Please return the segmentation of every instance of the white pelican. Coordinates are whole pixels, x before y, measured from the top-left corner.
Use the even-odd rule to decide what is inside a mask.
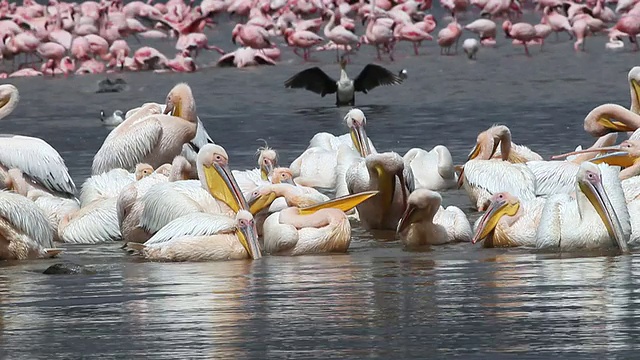
[[[142,210],[138,226],[151,236],[171,221],[188,214],[202,212],[221,215],[234,216],[238,210],[231,206],[237,202],[246,202],[242,193],[228,193],[229,189],[235,190],[240,189],[228,166],[228,156],[225,150],[220,145],[206,144],[199,152],[197,162],[198,171],[200,175],[199,180],[192,180],[172,182],[157,185],[150,189],[140,200]],[[206,178],[211,175],[210,168],[214,168],[223,176]],[[231,200],[232,196],[241,200]]]
[[[485,213],[477,222],[475,232],[472,243],[484,240],[483,245],[486,248],[509,247],[535,247],[536,243],[536,233],[537,229],[545,203],[545,198],[535,198],[526,202],[522,202],[516,197],[507,192],[501,192],[493,195],[490,200],[490,204]]]
[[[397,232],[404,246],[409,247],[414,247],[424,245],[438,245],[450,242],[457,241],[467,242],[471,240],[472,234],[471,227],[467,218],[463,211],[457,207],[451,205],[445,209],[441,206],[442,198],[439,193],[426,189],[416,189],[409,195],[407,208],[399,221],[397,228]]]
[[[629,216],[617,169],[605,164],[596,165],[590,162],[582,162],[576,177],[577,181],[575,199],[566,194],[561,194],[550,197],[545,204],[536,235],[536,247],[540,248],[564,250],[579,249],[591,249],[616,246],[624,253],[628,252],[628,245],[631,228]]]
[[[377,194],[376,190],[359,194],[349,195],[306,207],[291,206],[270,215],[264,222],[264,248],[265,252],[276,255],[289,255],[293,256],[320,253],[346,252],[350,244],[351,236],[351,227],[345,212]]]
[[[75,196],[76,188],[74,183],[62,158],[57,151],[42,139],[17,135],[0,135],[0,170],[5,171],[14,168],[19,169],[30,178],[51,192],[60,194],[64,196]],[[19,93],[17,88],[10,84],[2,84],[0,88],[0,119],[5,118],[15,109],[19,101]]]
[[[258,166],[260,167],[254,169],[241,171],[237,170],[232,170],[232,173],[243,193],[251,192],[254,189],[259,186],[270,182],[269,178],[273,171],[278,165],[278,159],[277,152],[265,145],[263,148],[259,148],[256,154],[258,157]]]
[[[295,183],[301,185],[317,189],[330,197],[341,196],[348,194],[345,176],[348,169],[358,158],[362,157],[363,152],[368,154],[376,151],[365,130],[366,118],[363,112],[358,109],[351,109],[343,119],[349,128],[349,133],[338,137],[327,133],[318,133],[311,139],[309,147],[296,159],[289,166],[294,176]],[[365,144],[360,147],[360,143]]]
[[[365,228],[370,229],[396,230],[398,222],[406,207],[407,195],[413,190],[408,185],[414,183],[406,177],[404,163],[401,156],[394,152],[371,154],[353,164],[346,173],[346,180],[349,192],[353,194],[375,190],[379,191],[378,195],[366,202],[356,206],[360,220]]]
[[[118,216],[117,202],[119,194],[129,185],[153,174],[153,168],[147,164],[137,164],[135,174],[130,173],[123,169],[114,169],[106,173],[95,175],[86,180],[82,187],[82,193],[84,201],[80,209],[61,216],[57,230],[59,240],[66,243],[87,244],[94,244],[119,240],[122,238]]]
[[[62,251],[59,249],[54,249],[53,238],[53,233],[48,220],[44,214],[34,202],[21,195],[6,191],[0,191],[0,260],[20,260],[55,256]]]
[[[175,86],[168,94],[164,114],[138,116],[144,109],[129,117],[109,134],[94,157],[92,171],[94,175],[116,168],[123,168],[132,171],[136,164],[143,162],[149,164],[155,168],[165,163],[170,163],[174,157],[181,154],[184,144],[190,143],[196,135],[198,124],[195,101],[190,88],[187,84],[182,83]],[[170,112],[172,115],[164,115]]]
[[[458,179],[458,185],[463,186],[471,201],[479,211],[485,209],[492,195],[499,192],[508,192],[524,201],[532,200],[536,195],[536,175],[527,167],[526,163],[531,161],[542,160],[541,156],[524,146],[512,143],[510,130],[506,126],[496,125],[479,134],[475,146],[469,155],[468,160],[464,165]]]
[[[211,261],[234,260],[251,258],[259,259],[261,255],[258,243],[258,237],[252,215],[247,210],[239,210],[234,218],[226,216],[201,213],[188,215],[174,220],[168,224],[151,238],[143,244],[133,243],[127,243],[125,247],[137,250],[146,258],[152,260],[177,262],[182,261]]]
[[[404,155],[403,160],[406,168],[410,168],[413,174],[416,189],[422,188],[437,191],[441,191],[455,188],[458,180],[451,154],[445,146],[437,145],[431,151],[427,151],[417,148],[412,148]]]
[[[633,140],[640,140],[640,131],[636,131],[640,128],[640,115],[633,112],[617,104],[603,104],[592,109],[584,120],[584,130],[594,136],[600,136],[612,132],[634,132],[629,138]]]
[[[323,97],[327,94],[336,93],[336,106],[355,105],[355,92],[361,92],[366,93],[376,87],[383,85],[395,85],[403,83],[403,79],[399,76],[379,65],[371,64],[366,65],[357,77],[353,81],[349,78],[345,70],[347,63],[346,59],[343,58],[340,63],[341,68],[340,79],[337,81],[330,77],[319,68],[315,67],[304,70],[294,75],[284,82],[286,88],[303,88],[313,92],[319,94]]]

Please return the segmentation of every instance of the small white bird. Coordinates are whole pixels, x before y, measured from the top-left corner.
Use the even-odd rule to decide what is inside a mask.
[[[114,111],[112,115],[107,117],[106,118],[104,110],[100,110],[100,117],[101,121],[105,126],[110,127],[115,127],[124,121],[124,116],[123,111],[119,110]]]
[[[469,59],[476,59],[476,54],[479,49],[479,43],[476,39],[472,38],[467,38],[469,39],[465,39],[462,46]]]

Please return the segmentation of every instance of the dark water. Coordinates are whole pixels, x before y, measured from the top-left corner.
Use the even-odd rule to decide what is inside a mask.
[[[15,359],[101,357],[108,358],[363,358],[367,357],[446,358],[456,354],[466,358],[612,358],[635,357],[640,324],[637,255],[612,257],[605,254],[545,255],[519,250],[488,250],[467,244],[448,245],[417,253],[404,252],[390,234],[366,232],[356,226],[350,252],[345,255],[292,257],[266,257],[256,262],[186,263],[148,263],[122,253],[117,244],[97,246],[66,246],[62,259],[96,267],[96,275],[53,276],[40,273],[55,261],[43,260],[0,264],[0,358]],[[587,39],[587,52],[576,54],[564,34],[557,43],[552,34],[542,53],[535,49],[530,59],[500,36],[498,49],[482,49],[475,63],[462,56],[441,57],[434,42],[422,47],[423,56],[412,57],[408,46],[402,45],[391,70],[408,69],[409,77],[402,86],[378,89],[356,99],[368,118],[367,132],[379,150],[393,150],[402,154],[412,147],[431,148],[439,143],[448,146],[457,163],[462,163],[480,131],[497,122],[510,126],[514,142],[525,144],[546,157],[594,142],[582,129],[582,119],[594,107],[608,101],[628,106],[630,100],[626,74],[637,63],[638,53],[604,51],[604,38]],[[348,109],[333,108],[334,99],[300,91],[284,90],[282,81],[307,66],[285,49],[277,67],[238,69],[206,69],[195,74],[130,73],[119,75],[130,83],[129,91],[116,94],[94,94],[96,83],[106,75],[58,79],[10,79],[21,91],[20,107],[0,124],[1,131],[41,137],[56,147],[65,159],[78,186],[89,175],[92,158],[107,133],[98,120],[99,110],[129,109],[147,101],[162,101],[174,83],[185,81],[193,87],[199,115],[214,140],[226,148],[234,168],[254,168],[254,153],[262,138],[278,151],[285,166],[305,149],[310,138],[320,130],[342,135],[347,130],[341,119]],[[465,194],[459,191],[443,193],[444,205],[459,205],[475,219]],[[349,67],[352,75],[373,58],[371,49],[363,48]],[[337,76],[333,53],[316,54],[317,64]],[[231,50],[228,28],[214,33],[212,42]],[[172,43],[160,42],[158,47],[170,50]]]

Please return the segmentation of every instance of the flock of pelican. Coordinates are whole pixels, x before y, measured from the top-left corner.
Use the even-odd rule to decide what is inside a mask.
[[[379,152],[366,133],[367,120],[361,109],[353,108],[343,117],[349,133],[338,136],[322,132],[312,138],[307,149],[287,167],[280,167],[276,151],[266,146],[257,150],[258,167],[247,170],[231,170],[229,156],[223,147],[213,142],[199,119],[192,90],[185,82],[172,87],[164,104],[151,102],[125,112],[124,121],[111,131],[93,159],[92,174],[78,192],[59,153],[42,139],[17,135],[2,135],[0,144],[0,260],[53,257],[64,251],[54,243],[92,244],[122,240],[129,253],[158,261],[205,261],[261,258],[263,254],[288,255],[346,252],[350,247],[352,223],[359,223],[363,228],[394,231],[406,248],[458,242],[482,243],[484,247],[522,247],[563,251],[614,248],[625,254],[640,239],[640,142],[640,66],[629,71],[631,109],[608,103],[594,108],[584,119],[584,130],[598,138],[590,148],[572,151],[547,161],[527,147],[513,143],[509,128],[498,124],[479,134],[465,164],[455,167],[449,150],[441,144],[428,151],[414,147],[403,156],[393,151]],[[441,192],[463,188],[476,210],[484,212],[472,227],[465,213],[455,206],[443,207]],[[20,94],[14,85],[0,85],[0,119],[10,114],[18,104]],[[630,138],[615,146],[618,132],[627,132]]]

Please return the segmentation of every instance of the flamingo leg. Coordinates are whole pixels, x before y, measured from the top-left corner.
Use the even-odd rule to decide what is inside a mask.
[[[525,52],[527,56],[531,56],[528,50],[528,47],[526,42],[523,42],[525,50]]]
[[[415,55],[417,56],[419,55],[417,42],[415,42],[413,43],[414,51]]]

